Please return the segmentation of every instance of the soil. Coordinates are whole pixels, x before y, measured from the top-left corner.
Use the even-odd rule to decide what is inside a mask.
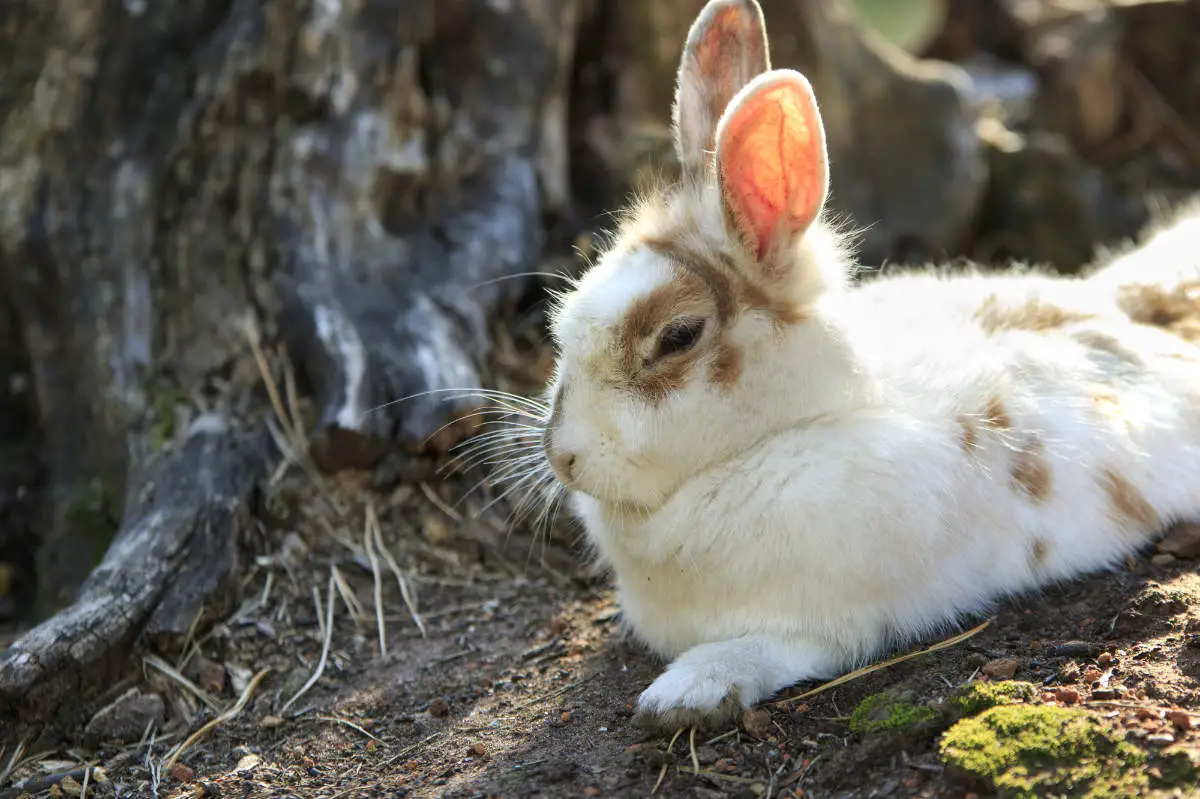
[[[864,699],[883,691],[900,691],[908,703],[941,707],[958,686],[974,681],[1015,677],[1040,687],[1033,702],[1078,706],[1146,751],[1165,745],[1200,752],[1200,732],[1188,729],[1200,713],[1200,581],[1195,560],[1148,552],[1117,572],[1080,579],[1002,604],[988,627],[962,643],[884,668],[799,701],[774,701],[715,734],[681,733],[673,740],[645,737],[630,724],[634,701],[664,665],[623,637],[607,577],[588,563],[578,531],[564,518],[540,534],[506,526],[508,509],[473,473],[418,483],[407,469],[408,482],[381,489],[377,475],[314,476],[302,468],[280,466],[257,543],[261,554],[245,572],[238,609],[179,653],[145,661],[141,671],[111,690],[111,716],[131,715],[134,731],[120,744],[84,733],[56,751],[21,752],[9,775],[31,795],[77,795],[84,765],[103,766],[103,775],[89,771],[89,796],[357,797],[368,796],[962,797],[991,795],[948,771],[939,756],[937,725],[853,732],[850,714]],[[545,353],[510,349],[511,364],[524,364],[532,386],[549,365]],[[13,753],[0,753],[0,797],[17,796],[1,776]],[[397,573],[416,607],[424,632],[417,626]],[[816,687],[802,684],[780,695],[785,699]]]

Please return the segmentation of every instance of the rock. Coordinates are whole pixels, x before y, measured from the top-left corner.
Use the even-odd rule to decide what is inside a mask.
[[[1116,699],[1117,693],[1113,688],[1096,688],[1091,693],[1091,699],[1095,700],[1104,701]]]
[[[1166,553],[1159,553],[1154,555],[1150,559],[1150,565],[1156,567],[1165,567],[1174,564],[1177,560],[1174,555]]]
[[[1085,641],[1069,641],[1049,647],[1046,654],[1050,657],[1093,657],[1099,652],[1100,646],[1094,643]]]
[[[1171,723],[1175,728],[1181,731],[1186,731],[1192,729],[1192,719],[1188,712],[1181,710],[1168,710],[1165,715],[1165,719]]]
[[[1064,687],[1056,690],[1053,695],[1056,700],[1068,705],[1072,705],[1078,703],[1080,699],[1080,695],[1078,690],[1072,687]]]
[[[981,668],[984,674],[993,679],[1009,679],[1014,676],[1019,666],[1019,661],[1013,658],[1000,658],[988,662]]]
[[[768,711],[761,709],[748,709],[743,712],[741,719],[741,725],[748,734],[757,738],[761,738],[765,736],[770,727],[770,715]]]
[[[978,260],[996,262],[1018,260],[1049,265],[1064,273],[1076,272],[1092,260],[1102,228],[1114,220],[1121,220],[1128,213],[1101,172],[1080,158],[1063,135],[1040,131],[1025,135],[1016,134],[994,121],[982,123],[979,131],[987,146],[990,177],[981,217],[984,222],[972,255]],[[1127,223],[1112,222],[1124,231]]]
[[[1144,740],[1148,744],[1163,747],[1168,746],[1175,742],[1175,736],[1169,733],[1148,734]]]
[[[125,742],[137,740],[142,736],[149,725],[159,726],[164,722],[166,710],[165,705],[160,696],[154,693],[143,692],[140,688],[134,687],[122,694],[118,698],[95,714],[85,727],[85,733],[99,741],[118,741]]]

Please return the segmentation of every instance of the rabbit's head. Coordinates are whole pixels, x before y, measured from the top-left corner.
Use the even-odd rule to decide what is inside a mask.
[[[679,70],[673,124],[683,179],[634,205],[625,215],[609,249],[562,299],[551,326],[559,355],[549,397],[553,409],[543,439],[548,459],[563,486],[605,502],[649,510],[662,503],[689,475],[747,448],[768,433],[818,408],[817,397],[831,395],[823,350],[837,343],[814,312],[821,300],[845,284],[846,258],[839,237],[821,221],[829,181],[825,136],[812,88],[801,74],[788,70],[771,71],[762,13],[755,0],[711,0],[690,29]]]

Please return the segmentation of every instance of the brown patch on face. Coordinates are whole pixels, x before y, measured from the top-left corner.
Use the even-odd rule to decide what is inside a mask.
[[[968,417],[964,415],[958,415],[957,421],[961,429],[959,440],[961,448],[969,455],[973,455],[978,445],[978,434],[974,425]]]
[[[1130,481],[1111,469],[1104,469],[1098,481],[1107,495],[1118,518],[1142,530],[1151,530],[1158,527],[1159,521],[1157,513],[1144,496]]]
[[[1066,309],[1045,302],[1037,298],[1031,298],[1016,304],[1004,304],[994,293],[984,300],[973,316],[979,323],[985,332],[989,334],[1004,330],[1020,330],[1042,332],[1058,328],[1070,323],[1085,321],[1094,317],[1092,315]]]
[[[1028,563],[1031,570],[1040,570],[1044,565],[1049,549],[1049,545],[1042,539],[1035,539],[1031,546],[1028,557]]]
[[[1034,502],[1042,502],[1049,498],[1051,492],[1052,476],[1050,464],[1046,456],[1044,443],[1038,436],[1031,436],[1017,453],[1010,473],[1013,483]]]
[[[1146,285],[1130,285],[1121,287],[1118,292],[1118,303],[1133,321],[1167,330],[1192,343],[1200,343],[1200,281],[1183,281],[1169,291],[1158,286]]]
[[[778,302],[763,288],[745,277],[737,267],[731,256],[723,252],[707,253],[690,247],[668,234],[661,237],[645,238],[642,244],[695,276],[709,286],[718,303],[718,314],[722,321],[728,321],[742,309],[765,312],[778,325],[793,325],[807,320],[808,316],[803,309]]]
[[[717,301],[707,283],[692,272],[680,268],[671,283],[659,287],[633,303],[623,319],[617,337],[621,358],[621,370],[633,391],[652,404],[659,403],[686,384],[698,361],[709,348],[700,343],[684,352],[661,359],[652,359],[660,332],[667,323],[681,316],[692,314],[705,319],[712,318]],[[718,318],[711,323],[722,327],[718,312]]]
[[[991,397],[987,404],[982,421],[987,426],[996,430],[1007,430],[1012,428],[1012,422],[1002,401],[999,397]]]
[[[721,388],[727,389],[735,385],[741,375],[742,367],[742,353],[740,348],[727,342],[722,342],[717,345],[713,359],[709,365],[709,378],[711,382]]]

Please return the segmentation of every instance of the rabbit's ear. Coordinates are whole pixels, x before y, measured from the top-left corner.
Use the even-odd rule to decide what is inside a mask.
[[[757,0],[710,0],[692,25],[685,44],[677,79],[673,118],[676,149],[684,174],[693,179],[704,178],[712,168],[716,125],[733,96],[752,79],[769,68],[769,52],[762,12]]]
[[[787,259],[776,257],[803,235],[819,216],[826,200],[829,173],[825,134],[812,87],[804,76],[792,70],[778,70],[759,76],[739,92],[720,121],[716,139],[718,183],[727,218],[748,251],[767,272],[782,268]]]

